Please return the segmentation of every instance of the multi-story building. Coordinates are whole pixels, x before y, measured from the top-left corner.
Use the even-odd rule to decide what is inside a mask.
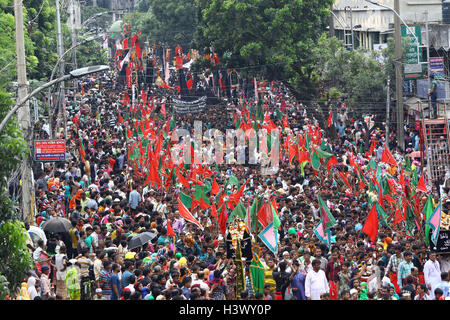
[[[374,49],[374,45],[387,43],[387,38],[393,35],[394,29],[394,14],[391,10],[373,4],[365,0],[336,0],[333,6],[333,12],[332,21],[335,31],[335,35],[344,41],[344,34],[346,34],[346,43],[351,45],[351,26],[353,26],[354,40],[354,48],[363,47],[367,49]],[[400,0],[400,14],[403,19],[409,25],[423,25],[426,21],[425,11],[428,11],[428,22],[431,24],[438,24],[442,22],[443,18],[443,0]],[[394,0],[377,0],[378,3],[394,8]]]

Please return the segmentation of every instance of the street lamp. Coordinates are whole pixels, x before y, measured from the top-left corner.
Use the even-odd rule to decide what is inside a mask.
[[[9,112],[5,117],[0,124],[0,133],[4,127],[13,114],[21,107],[31,98],[42,91],[58,83],[85,76],[94,73],[106,71],[110,69],[109,66],[103,65],[92,66],[78,69],[71,71],[69,74],[53,80],[39,87],[29,94],[22,100],[17,103]]]
[[[388,6],[383,4],[381,4],[373,0],[365,0],[365,1],[377,6],[379,6],[387,9],[393,12],[401,21],[405,26],[407,30],[407,33],[411,34],[414,38],[417,44],[417,47],[419,47],[419,40],[416,35],[413,31],[406,23],[403,19],[394,8]]]
[[[77,47],[87,43],[96,39],[103,38],[104,34],[100,34],[100,35],[88,37],[83,41],[79,43],[77,43],[63,53],[58,59],[53,68],[50,78],[50,82],[52,81],[57,68],[60,63],[67,54]],[[52,120],[53,114],[51,106],[51,87],[49,87],[47,98],[49,105],[49,129],[50,137],[52,137]]]

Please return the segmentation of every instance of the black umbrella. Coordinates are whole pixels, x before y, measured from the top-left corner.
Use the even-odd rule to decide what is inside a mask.
[[[129,250],[140,247],[152,240],[156,237],[156,234],[151,232],[143,232],[132,238],[128,243],[128,248]]]
[[[68,232],[69,230],[72,226],[71,221],[65,218],[59,217],[55,217],[50,219],[43,223],[42,228],[44,231],[49,232],[57,233],[64,232]]]

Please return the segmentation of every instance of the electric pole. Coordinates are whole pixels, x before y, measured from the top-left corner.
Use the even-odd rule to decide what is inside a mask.
[[[403,103],[403,91],[402,93],[403,85],[402,60],[402,52],[401,29],[401,21],[398,15],[394,15],[395,39],[395,54],[396,62],[395,60],[396,86],[396,96],[397,118],[397,141],[398,145],[402,151],[405,150],[404,132],[403,125],[404,120]],[[395,0],[395,5],[394,9],[400,16],[400,9],[399,0]]]
[[[28,94],[28,86],[26,72],[25,45],[24,39],[23,12],[22,0],[14,0],[14,6],[16,37],[17,67],[18,89],[17,101],[22,101]],[[33,182],[31,167],[30,162],[32,161],[29,153],[22,166],[22,173],[21,177],[22,183],[22,219],[32,225],[34,221]],[[30,113],[29,104],[27,101],[18,111],[18,119],[24,139],[29,147],[31,143],[32,130],[30,122]]]
[[[58,56],[60,59],[63,55],[64,50],[63,49],[63,45],[64,45],[62,36],[60,16],[60,11],[59,0],[55,0],[56,8],[57,30],[57,42]],[[60,87],[59,95],[57,101],[58,110],[62,113],[64,124],[64,137],[67,137],[67,129],[66,125],[67,123],[66,119],[65,96],[65,86],[64,82],[61,82]],[[60,76],[63,76],[65,71],[65,65],[64,60],[61,60],[60,65]],[[52,139],[52,134],[51,137]]]
[[[386,130],[385,128],[386,134],[385,133],[386,138],[386,145],[389,150],[389,128],[390,110],[390,78],[388,75],[387,82],[387,99],[386,104],[387,102],[386,109],[387,107],[386,114]]]

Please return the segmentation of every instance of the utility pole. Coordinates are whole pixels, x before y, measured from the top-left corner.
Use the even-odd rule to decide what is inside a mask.
[[[22,101],[28,94],[28,86],[26,72],[25,45],[24,39],[23,12],[22,0],[14,0],[14,6],[16,37],[17,67],[18,85],[18,92],[17,101]],[[27,156],[23,163],[21,176],[22,182],[22,219],[33,225],[34,220],[33,185],[33,180],[30,162],[33,160]],[[31,144],[32,129],[30,123],[30,113],[29,104],[27,101],[18,111],[18,118],[23,136],[29,147]]]
[[[424,13],[425,17],[426,37],[426,48],[428,64],[427,67],[427,71],[428,89],[432,88],[431,87],[431,81],[430,77],[431,73],[430,67],[431,69],[430,56],[429,36],[428,11],[425,11]],[[431,101],[431,97],[428,97],[428,102],[429,118],[431,119],[432,110]],[[437,114],[433,115],[437,118]]]
[[[398,15],[394,15],[394,23],[395,31],[394,35],[395,39],[395,54],[396,62],[395,60],[396,86],[396,96],[397,118],[397,143],[401,150],[405,150],[404,132],[403,125],[404,120],[403,103],[403,91],[402,93],[403,85],[402,60],[402,52],[401,29],[401,21]],[[394,6],[394,10],[400,15],[400,9],[399,0],[395,0]]]
[[[385,131],[386,131],[385,137],[386,135],[386,145],[389,150],[389,128],[390,110],[390,78],[388,75],[387,82],[387,102],[386,109],[387,107],[386,114],[386,127]]]
[[[76,16],[75,11],[76,5],[76,1],[72,0],[70,0],[70,12],[71,30],[72,46],[76,46],[77,42],[77,38],[75,26],[76,22]],[[73,52],[73,65],[72,69],[77,69],[77,61],[76,48]]]
[[[56,8],[57,30],[57,41],[58,57],[62,57],[64,51],[62,46],[64,45],[62,36],[60,16],[60,11],[59,0],[55,0]],[[67,124],[66,117],[65,94],[65,86],[64,82],[61,82],[60,87],[60,91],[58,99],[58,109],[60,109],[63,114],[64,128],[64,136],[67,137]],[[60,76],[63,76],[65,71],[65,64],[63,59],[60,63]]]
[[[335,36],[334,19],[333,15],[334,14],[330,14],[329,21],[329,31],[330,37],[334,37]],[[331,5],[330,9],[331,13],[333,13],[333,5]]]

